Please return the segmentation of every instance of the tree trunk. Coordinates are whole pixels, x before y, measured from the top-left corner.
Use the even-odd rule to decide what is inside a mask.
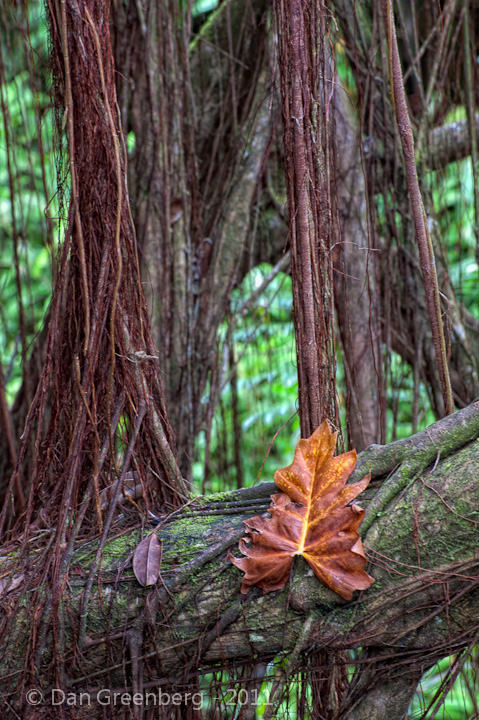
[[[378,278],[377,246],[370,234],[369,212],[365,174],[361,162],[360,138],[351,100],[344,89],[339,84],[333,95],[334,116],[338,141],[338,178],[337,182],[338,204],[341,226],[341,241],[334,250],[335,280],[335,298],[346,378],[347,394],[347,429],[350,446],[358,451],[385,438],[385,410],[382,370],[380,313],[381,307]]]
[[[219,330],[229,304],[229,296],[248,266],[244,261],[253,243],[250,221],[262,173],[265,154],[274,128],[272,105],[267,100],[270,88],[266,24],[263,17],[268,4],[265,0],[256,0],[248,8],[242,0],[235,0],[222,4],[208,23],[191,43],[191,16],[173,0],[163,3],[145,2],[140,12],[138,2],[113,3],[114,43],[123,133],[133,132],[136,139],[129,166],[129,185],[132,198],[132,212],[142,253],[142,270],[161,367],[165,375],[168,413],[176,436],[180,467],[185,477],[190,477],[195,439],[218,402],[217,384],[221,356]]]

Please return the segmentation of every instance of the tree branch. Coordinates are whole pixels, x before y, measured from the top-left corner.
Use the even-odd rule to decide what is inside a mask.
[[[419,458],[433,458],[440,448],[444,455],[431,470],[416,475],[373,519],[363,540],[376,584],[351,603],[346,603],[311,576],[300,558],[288,588],[238,604],[241,575],[227,560],[228,547],[234,547],[243,530],[239,500],[250,502],[262,496],[266,486],[200,499],[156,530],[163,546],[161,576],[157,588],[141,588],[126,561],[142,536],[137,529],[109,540],[104,547],[102,568],[93,585],[85,621],[87,642],[84,649],[82,670],[65,680],[76,690],[107,682],[119,687],[129,680],[131,660],[128,654],[121,663],[123,634],[131,628],[143,627],[139,661],[145,660],[144,683],[179,682],[186,665],[208,671],[214,664],[259,662],[296,646],[307,617],[321,618],[312,622],[304,648],[340,650],[359,646],[366,649],[379,668],[387,668],[388,658],[402,652],[394,662],[409,662],[414,672],[437,658],[466,646],[477,629],[477,608],[479,601],[479,564],[475,550],[479,541],[479,488],[476,479],[479,463],[479,442],[472,442],[479,433],[479,403],[404,441],[366,451],[359,459],[385,471],[394,461],[407,470]],[[33,552],[28,569],[19,567],[16,553],[2,557],[1,572],[17,579],[8,587],[5,582],[0,589],[4,606],[15,611],[15,619],[1,645],[11,649],[1,654],[2,691],[9,699],[17,672],[21,669],[29,633],[29,602],[22,589],[35,561]],[[63,594],[65,648],[74,648],[76,633],[75,621],[90,568],[99,544],[90,543],[75,550]],[[46,640],[39,676],[43,690],[50,684],[48,653],[50,640]],[[226,511],[236,507],[238,514],[209,516],[202,513],[221,504]],[[73,655],[63,658],[68,669]],[[113,668],[109,657],[118,658]],[[247,515],[258,511],[252,506]]]

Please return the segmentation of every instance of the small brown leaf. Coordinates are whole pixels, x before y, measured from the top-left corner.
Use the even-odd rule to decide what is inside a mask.
[[[351,486],[346,483],[356,464],[356,451],[333,457],[337,433],[331,433],[328,422],[324,421],[309,439],[300,440],[296,449],[293,464],[275,472],[274,481],[282,492],[272,496],[272,503],[268,511],[272,517],[256,516],[244,521],[252,543],[249,548],[242,539],[239,547],[245,557],[240,559],[229,556],[233,564],[245,572],[240,592],[247,593],[251,585],[258,585],[266,592],[283,588],[288,580],[295,555],[302,555],[321,582],[345,599],[350,600],[354,590],[369,588],[374,581],[364,570],[366,560],[360,538],[357,531],[365,512],[357,504],[349,505],[369,484],[369,475]]]
[[[6,595],[14,590],[23,582],[24,578],[23,572],[21,575],[16,576],[12,578],[8,577],[0,579],[0,597],[5,594]]]
[[[162,551],[162,544],[154,531],[139,543],[134,553],[133,560],[133,569],[138,582],[143,586],[152,585],[156,583],[160,574]]]

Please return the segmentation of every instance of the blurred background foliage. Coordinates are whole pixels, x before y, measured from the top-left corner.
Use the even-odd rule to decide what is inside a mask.
[[[2,5],[1,108],[0,143],[0,361],[4,377],[7,401],[13,401],[21,383],[24,360],[28,357],[32,342],[42,326],[52,294],[52,279],[58,240],[58,211],[56,177],[52,136],[53,128],[49,89],[47,29],[43,9],[39,3],[29,8],[28,20],[29,38],[7,21],[5,4]],[[25,53],[25,48],[29,43],[31,48]]]
[[[61,230],[62,205],[58,200],[49,93],[47,30],[40,4],[29,5],[28,38],[3,18],[0,147],[0,361],[8,402],[13,404],[34,339],[42,327],[51,297],[55,262]],[[260,286],[271,266],[263,265],[253,268],[233,294],[228,316],[223,326],[223,360],[220,401],[209,427],[198,435],[192,475],[198,492],[207,493],[251,485],[258,479],[271,480],[276,469],[291,463],[293,450],[299,438],[298,395],[292,309],[291,278],[281,272],[246,312],[239,312],[246,299]],[[479,315],[477,286],[478,268],[475,256],[473,178],[470,158],[451,164],[440,172],[429,172],[425,180],[433,199],[435,219],[447,258],[450,277],[459,298],[477,319]],[[412,433],[411,414],[414,385],[412,368],[395,353],[390,354],[387,401],[387,441],[405,437]],[[444,704],[442,717],[458,720],[477,716],[477,650],[466,664]],[[410,710],[410,718],[425,712],[453,658],[446,658],[426,674]],[[357,97],[353,76],[340,44],[337,48],[337,69],[352,99]],[[199,28],[218,4],[217,0],[198,0],[194,4],[195,26]],[[420,383],[420,430],[434,420],[426,387]],[[338,342],[338,375],[339,403],[343,417],[345,410],[344,371]],[[269,686],[265,683],[259,697],[258,716],[263,714]],[[377,196],[378,227],[384,221],[384,199]],[[465,108],[456,108],[449,121],[465,118]],[[129,133],[128,148],[133,150],[136,138]],[[31,52],[24,53],[24,43],[31,43]]]

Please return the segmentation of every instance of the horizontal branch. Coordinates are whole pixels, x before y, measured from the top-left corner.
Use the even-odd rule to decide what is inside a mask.
[[[425,161],[429,169],[437,170],[443,168],[448,164],[468,157],[471,153],[470,140],[468,121],[466,119],[434,128],[431,132],[427,150],[425,152]],[[479,113],[474,116],[475,134],[479,140]]]
[[[426,145],[417,155],[416,159],[417,165],[428,170],[439,170],[451,163],[464,159],[469,156],[471,152],[468,119],[458,121],[435,127],[430,131]],[[384,160],[384,149],[380,144],[373,152],[380,161]],[[475,131],[476,136],[479,142],[479,114],[476,114],[474,119]]]
[[[131,530],[109,541],[105,546],[102,567],[93,586],[86,619],[86,642],[83,654],[82,673],[66,679],[72,687],[93,690],[106,682],[123,685],[131,670],[131,647],[125,655],[124,640],[126,631],[141,633],[140,656],[145,660],[144,675],[145,683],[185,682],[198,665],[203,673],[218,663],[250,663],[294,648],[307,619],[313,617],[311,636],[315,648],[341,649],[350,647],[402,649],[413,657],[440,656],[464,645],[476,625],[479,599],[479,561],[475,554],[479,541],[479,487],[476,479],[479,466],[479,442],[472,442],[479,433],[479,403],[475,404],[404,441],[370,448],[360,455],[359,474],[372,464],[387,470],[395,461],[408,479],[402,491],[389,499],[380,512],[375,514],[363,539],[375,584],[350,604],[319,583],[301,558],[296,559],[289,587],[263,596],[255,589],[245,599],[239,593],[242,575],[228,560],[228,550],[237,553],[237,543],[243,532],[242,520],[266,509],[271,484],[200,499],[154,529],[162,543],[161,578],[155,587],[141,588],[131,570],[131,554],[141,538],[140,530]],[[21,668],[29,635],[31,609],[21,568],[11,571],[12,586],[1,583],[2,601],[9,606],[15,598],[20,599],[9,632],[4,634],[0,666],[2,692],[8,695]],[[80,602],[98,544],[91,543],[75,550],[63,598],[66,645],[73,655]],[[51,683],[48,639],[38,677],[47,689]],[[408,467],[414,462],[437,458],[438,448],[444,453],[435,465],[410,477]],[[119,660],[112,666],[111,657]]]

